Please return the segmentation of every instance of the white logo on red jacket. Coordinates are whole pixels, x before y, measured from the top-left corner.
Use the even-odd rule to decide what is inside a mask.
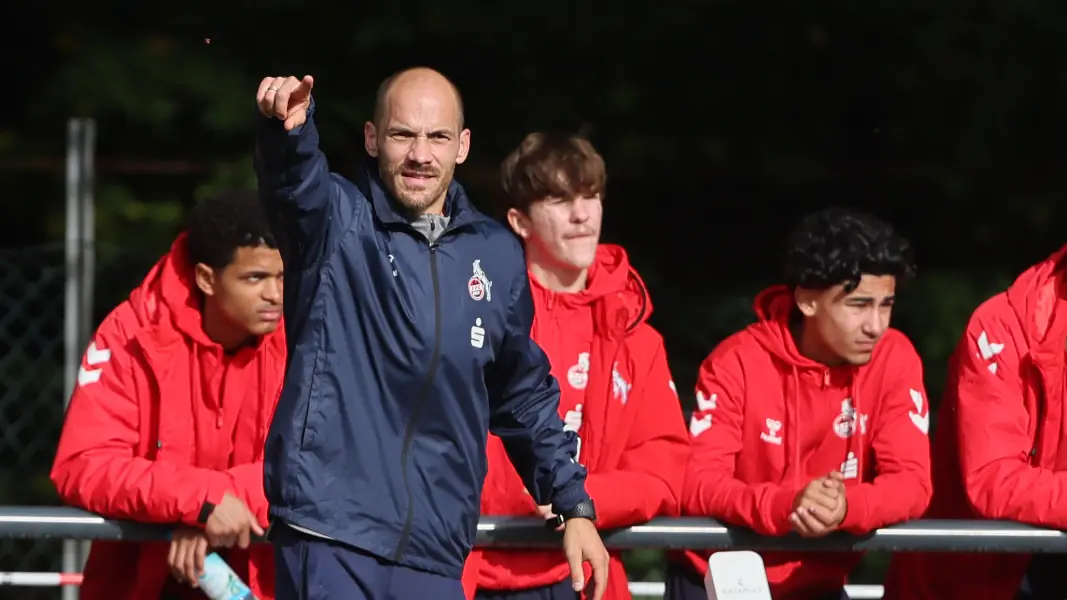
[[[928,435],[930,418],[929,411],[923,412],[924,403],[925,405],[923,394],[917,390],[909,388],[909,393],[915,406],[915,412],[909,412],[909,416],[912,422],[924,435]]]
[[[986,332],[982,331],[977,340],[980,358],[988,362],[987,367],[992,374],[997,374],[998,365],[995,361],[997,355],[1003,351],[1005,344],[1001,343],[990,343]]]
[[[782,439],[779,435],[779,433],[782,429],[783,425],[781,421],[776,419],[766,418],[765,423],[767,431],[760,434],[760,439],[767,443],[778,445],[782,445]]]
[[[852,436],[855,430],[856,418],[856,413],[851,398],[846,398],[841,405],[841,413],[834,419],[832,428],[835,434],[841,438],[846,439]]]
[[[840,470],[844,479],[855,479],[858,475],[858,461],[854,453],[850,451],[847,455],[846,460],[841,465]]]
[[[865,435],[867,432],[868,415],[856,411],[851,398],[847,398],[842,401],[841,409],[841,413],[834,419],[832,427],[834,433],[845,440],[855,434],[856,426],[858,422],[861,433]]]
[[[578,355],[577,364],[573,365],[568,369],[567,376],[567,380],[571,387],[577,390],[584,390],[588,383],[588,376],[590,365],[589,352],[583,352]]]
[[[712,415],[709,413],[698,418],[697,414],[695,413],[691,416],[689,429],[692,437],[696,437],[711,428],[712,424]]]
[[[491,302],[491,291],[492,283],[480,266],[480,259],[473,261],[473,275],[468,281],[468,290],[471,297],[474,301],[479,301],[484,298],[487,302]]]
[[[617,370],[618,365],[617,362],[613,365],[612,376],[614,398],[620,400],[622,404],[626,404],[628,400],[628,395],[633,385],[625,379]]]
[[[710,397],[706,397],[702,391],[698,389],[696,393],[697,411],[694,412],[690,420],[690,430],[691,436],[695,437],[707,430],[711,428],[713,421],[713,416],[709,413],[717,407],[717,394],[712,393]],[[703,413],[698,419],[698,413]]]
[[[84,357],[85,365],[80,366],[78,371],[77,378],[79,387],[98,382],[102,375],[102,365],[110,361],[111,355],[110,349],[98,349],[94,340],[89,346]],[[88,367],[99,366],[100,368],[93,369],[85,368]]]
[[[569,431],[578,432],[582,426],[583,420],[583,404],[577,404],[574,410],[567,411],[567,412],[564,418],[564,430]]]
[[[563,420],[565,431],[572,431],[576,433],[580,430],[583,422],[583,404],[577,404],[573,410],[567,411]],[[580,461],[581,439],[579,435],[576,440],[577,446],[573,459],[576,463]]]
[[[696,395],[697,406],[699,411],[710,411],[716,409],[717,405],[717,393],[712,393],[708,398],[699,390],[697,390]]]

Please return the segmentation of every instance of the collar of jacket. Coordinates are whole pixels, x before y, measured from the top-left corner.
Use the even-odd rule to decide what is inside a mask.
[[[381,222],[388,225],[401,225],[410,227],[412,220],[406,213],[398,209],[398,203],[385,188],[380,178],[376,161],[366,160],[358,172],[354,182],[359,190],[369,199],[376,218]],[[472,205],[463,187],[453,179],[450,183],[445,202],[445,213],[449,218],[449,229],[476,222],[484,218]]]

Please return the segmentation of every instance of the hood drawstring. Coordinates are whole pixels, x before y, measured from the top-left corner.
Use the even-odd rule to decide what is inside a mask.
[[[262,460],[263,456],[264,446],[269,428],[270,421],[274,415],[269,414],[268,407],[272,405],[267,402],[260,401],[256,403],[258,408],[256,419],[257,421],[257,436],[255,440],[257,450],[253,456],[253,460]],[[266,360],[260,360],[258,363],[257,375],[258,379],[257,386],[259,399],[265,397],[267,390],[265,384],[267,379],[266,375]],[[267,352],[271,352],[268,348]]]
[[[801,394],[800,389],[801,369],[796,365],[791,365],[792,376],[790,389],[785,406],[787,456],[791,462],[786,468],[792,471],[791,482],[800,489],[807,484],[805,471],[802,464],[801,449],[802,434],[800,413],[804,410],[799,405]],[[861,411],[861,402],[857,374],[855,368],[849,371],[849,393],[852,403],[853,418],[852,433],[849,440],[848,451],[842,461],[842,467],[847,466],[849,455],[856,459],[856,480],[862,482],[865,469],[863,448],[866,434]],[[824,388],[830,384],[830,369],[824,367],[821,371],[821,387]]]
[[[857,483],[861,483],[864,477],[865,461],[864,451],[865,445],[866,428],[862,413],[862,408],[857,374],[853,368],[851,375],[850,385],[854,423],[853,424],[853,433],[849,446],[849,454],[852,454],[856,461],[856,475]],[[847,467],[848,456],[846,455],[845,463]]]
[[[791,394],[786,403],[787,453],[792,462],[793,482],[798,489],[802,489],[806,482],[805,472],[802,467],[800,454],[801,442],[800,420],[798,414],[800,410],[799,404],[800,400],[800,370],[796,365],[792,365]]]
[[[190,341],[190,347],[192,358],[189,372],[191,401],[190,405],[191,411],[191,424],[195,452],[194,450],[193,464],[197,466],[204,466],[204,461],[201,453],[206,451],[205,444],[196,436],[199,432],[195,424],[201,417],[203,410],[211,410],[211,408],[204,405],[202,401],[203,383],[203,371],[201,363],[201,355],[203,348],[195,341]]]

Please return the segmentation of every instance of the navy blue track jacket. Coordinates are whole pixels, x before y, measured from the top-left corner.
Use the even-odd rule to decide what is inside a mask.
[[[576,439],[558,416],[559,389],[545,354],[530,338],[533,310],[523,252],[517,239],[503,225],[476,211],[457,182],[450,186],[446,207],[451,222],[433,244],[412,227],[381,184],[375,165],[360,173],[355,182],[329,172],[313,119],[314,104],[304,125],[286,133],[281,120],[259,118],[255,162],[260,194],[282,243],[286,271],[285,322],[289,348],[286,382],[265,445],[265,489],[273,517],[400,564],[458,579],[475,538],[486,463],[487,430],[501,437],[516,468],[537,504],[552,504],[557,514],[587,498],[584,468],[575,462]]]

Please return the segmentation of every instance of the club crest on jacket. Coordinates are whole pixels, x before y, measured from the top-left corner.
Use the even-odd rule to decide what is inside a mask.
[[[841,408],[841,413],[834,419],[833,428],[835,434],[842,438],[846,439],[852,436],[855,430],[856,414],[851,398],[847,398],[842,401]]]
[[[588,352],[579,352],[577,363],[569,368],[567,374],[567,379],[570,386],[577,390],[584,390],[588,383],[590,364],[590,357]]]
[[[484,298],[487,302],[491,302],[491,291],[492,283],[480,265],[480,259],[473,260],[473,275],[468,281],[468,290],[471,297],[474,301],[479,301]]]

